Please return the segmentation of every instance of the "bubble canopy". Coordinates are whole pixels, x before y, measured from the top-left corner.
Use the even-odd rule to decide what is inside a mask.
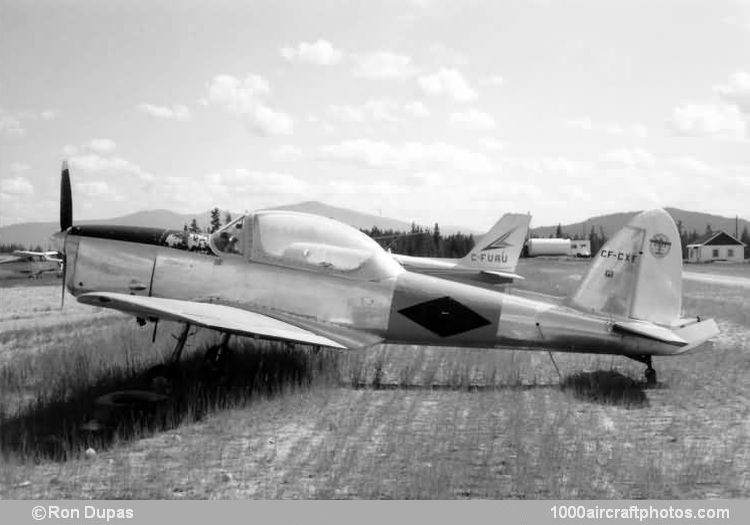
[[[378,280],[395,276],[404,271],[402,267],[370,237],[353,227],[325,217],[295,212],[270,210],[258,212],[241,217],[226,225],[211,236],[211,246],[216,255],[241,255],[251,261],[269,263],[327,273],[341,274],[351,278],[370,280]]]

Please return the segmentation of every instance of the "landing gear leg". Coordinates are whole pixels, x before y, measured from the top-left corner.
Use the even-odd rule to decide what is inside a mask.
[[[633,359],[646,365],[645,376],[647,386],[655,386],[657,383],[657,374],[655,370],[652,365],[652,355],[641,355],[639,356],[627,356]]]
[[[208,348],[205,354],[204,358],[207,363],[216,367],[217,367],[226,362],[229,353],[228,342],[231,334],[227,333],[223,333],[221,341],[218,345],[214,345]]]
[[[146,378],[149,388],[159,393],[168,395],[174,393],[179,382],[180,378],[179,370],[177,365],[180,359],[189,335],[190,325],[186,323],[177,339],[176,345],[167,363],[154,366],[146,373]]]
[[[204,356],[204,361],[208,374],[207,379],[212,383],[225,383],[228,375],[230,351],[228,347],[228,342],[231,334],[225,332],[222,336],[221,342],[208,348]]]
[[[646,382],[648,386],[655,386],[657,383],[657,374],[654,368],[653,368],[650,363],[645,371]]]

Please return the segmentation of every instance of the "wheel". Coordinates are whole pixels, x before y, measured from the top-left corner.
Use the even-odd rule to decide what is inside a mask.
[[[146,383],[149,389],[159,394],[166,395],[170,395],[175,393],[179,385],[181,379],[179,369],[175,366],[162,364],[155,366],[148,370],[146,377]]]
[[[657,375],[655,369],[654,369],[650,367],[646,369],[645,374],[646,382],[648,386],[652,386],[656,385],[657,381]]]

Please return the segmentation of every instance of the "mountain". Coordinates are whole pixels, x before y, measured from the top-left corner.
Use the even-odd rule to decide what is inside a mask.
[[[682,221],[682,230],[689,233],[695,231],[701,236],[709,225],[713,231],[723,230],[732,235],[735,235],[735,218],[729,218],[715,215],[672,208],[665,208],[676,222]],[[605,236],[609,237],[622,227],[639,212],[638,211],[611,214],[594,217],[582,222],[560,225],[565,236],[582,235],[588,237],[592,226],[598,234],[600,227],[604,230]],[[531,237],[548,237],[555,234],[557,225],[532,228]],[[743,228],[747,227],[750,231],[750,222],[744,219],[738,219],[738,235],[742,234]]]
[[[302,212],[329,217],[359,228],[368,229],[376,226],[382,230],[410,231],[411,227],[410,222],[367,214],[314,201],[308,201],[299,203],[269,208]],[[118,224],[130,226],[151,227],[157,226],[173,229],[181,229],[195,218],[201,228],[206,228],[210,223],[210,210],[197,214],[180,214],[166,210],[149,210],[109,219],[78,221],[74,220],[74,224]],[[0,227],[0,244],[19,244],[29,247],[40,246],[44,249],[53,249],[50,236],[60,228],[57,222],[35,222],[33,223],[21,223]],[[478,233],[472,229],[440,225],[441,232],[446,235],[460,231],[467,233]],[[233,217],[240,217],[240,213],[230,212]],[[222,222],[226,212],[221,210]]]

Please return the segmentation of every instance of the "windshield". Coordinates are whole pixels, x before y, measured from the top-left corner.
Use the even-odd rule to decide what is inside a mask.
[[[226,225],[211,235],[210,239],[210,243],[216,255],[229,254],[235,254],[242,255],[244,251],[243,234],[243,225],[245,217],[243,216]]]
[[[370,279],[380,279],[397,274],[402,269],[375,241],[355,228],[324,217],[300,213],[271,211],[256,213],[255,218],[257,236],[254,240],[254,251],[259,257],[283,264],[325,271],[348,273],[352,276]]]

